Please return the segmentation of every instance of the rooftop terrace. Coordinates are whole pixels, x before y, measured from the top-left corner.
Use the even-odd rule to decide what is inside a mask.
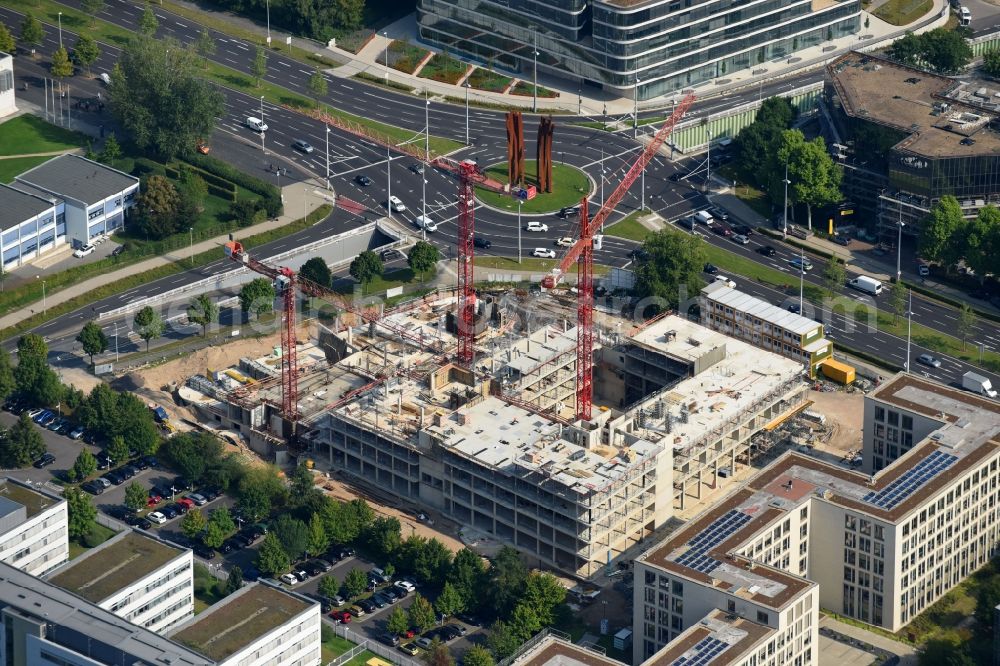
[[[220,601],[181,627],[171,635],[172,639],[193,649],[217,662],[223,660],[316,605],[291,594],[262,583],[253,583]]]
[[[723,612],[715,608],[700,622],[691,626],[643,664],[646,666],[709,666],[736,663],[739,658],[745,655],[770,636],[776,630],[739,617],[728,616]]]
[[[513,660],[510,666],[622,666],[622,663],[600,653],[572,643],[562,638],[549,634],[535,645]]]
[[[94,603],[99,603],[124,588],[146,577],[183,554],[184,550],[134,530],[128,530],[57,569],[47,580]]]

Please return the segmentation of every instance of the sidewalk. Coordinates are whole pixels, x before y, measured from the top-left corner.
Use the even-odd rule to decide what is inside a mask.
[[[843,261],[848,272],[866,275],[887,283],[894,277],[894,256],[891,265],[876,260],[820,237],[814,235],[807,239],[794,238],[795,242],[818,251],[836,256]],[[720,193],[709,197],[712,201],[728,211],[732,216],[751,226],[772,229],[771,223],[726,189]],[[943,295],[961,301],[970,301],[969,295],[953,287],[924,278],[911,271],[904,268],[903,279],[934,289]],[[976,300],[975,308],[993,313],[1000,313],[1000,309],[987,302]]]
[[[230,239],[227,234],[193,244],[193,248],[185,247],[168,254],[150,258],[108,273],[101,273],[81,282],[47,294],[46,305],[50,308],[108,284],[173,263],[184,265],[192,254],[197,254],[219,247]],[[286,212],[278,218],[233,233],[239,239],[281,227],[308,214],[325,203],[332,203],[324,192],[314,185],[306,182],[289,184],[282,189]],[[0,328],[12,327],[36,313],[40,304],[36,302],[29,308],[23,308],[0,318]]]
[[[829,616],[823,615],[820,619],[819,628],[827,628],[856,640],[864,642],[896,655],[900,657],[899,666],[916,666],[918,659],[916,650],[910,645],[890,639],[878,634],[844,623]]]

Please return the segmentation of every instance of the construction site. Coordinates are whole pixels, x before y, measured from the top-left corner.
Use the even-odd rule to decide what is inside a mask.
[[[430,511],[463,526],[463,541],[487,540],[514,546],[536,564],[585,580],[624,560],[703,490],[717,488],[741,466],[751,464],[759,436],[806,408],[807,370],[802,363],[761,350],[668,312],[642,323],[594,308],[593,250],[602,240],[597,232],[694,99],[681,103],[600,210],[590,219],[586,199],[581,202],[579,239],[539,289],[477,290],[473,273],[474,185],[480,175],[475,163],[456,165],[460,189],[457,285],[390,308],[354,303],[285,269],[257,261],[236,241],[225,247],[230,259],[273,280],[283,301],[281,344],[229,367],[188,377],[176,395],[206,425],[279,465],[309,458],[317,468],[416,509]],[[300,322],[295,313],[299,294],[332,302],[339,312],[332,321]],[[561,280],[575,264],[578,278],[572,290]]]

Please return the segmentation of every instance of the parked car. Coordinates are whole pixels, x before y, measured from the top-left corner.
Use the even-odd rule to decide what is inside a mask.
[[[88,481],[82,484],[81,484],[80,488],[86,492],[93,495],[99,495],[103,493],[105,489],[103,485],[98,483],[95,481]]]
[[[378,640],[383,643],[391,647],[395,647],[399,645],[399,638],[395,635],[388,632],[384,632],[379,635]]]
[[[445,629],[457,636],[463,636],[467,634],[467,630],[464,626],[457,624],[452,624],[446,625]]]
[[[167,520],[166,516],[162,513],[158,511],[153,511],[146,516],[148,520],[156,524],[160,525],[165,524]]]
[[[187,513],[190,507],[182,501],[178,501],[168,507],[173,510],[179,515],[183,515]]]
[[[718,273],[718,268],[713,264],[709,263],[705,263],[703,267],[703,271],[708,274],[713,275]]]
[[[195,555],[203,559],[208,560],[213,560],[216,556],[216,551],[203,545],[197,544],[192,548]]]
[[[416,639],[414,642],[418,647],[426,650],[430,648],[432,644],[432,639],[425,636],[420,636],[422,637]]]
[[[372,613],[379,607],[371,601],[367,599],[357,602],[356,606],[360,608],[363,612],[362,615],[366,613]]]
[[[412,582],[405,580],[400,580],[395,583],[396,587],[401,589],[407,593],[413,592],[415,590],[415,586]]]
[[[202,506],[207,503],[207,499],[202,495],[198,493],[191,493],[186,497],[191,501],[197,506]]]
[[[303,564],[303,569],[310,577],[314,577],[319,575],[323,573],[325,570],[314,561],[310,561]]]
[[[176,477],[172,483],[172,485],[175,490],[175,492],[180,491],[187,491],[191,489],[191,482],[184,477]]]
[[[343,624],[347,624],[351,622],[352,616],[350,612],[346,610],[336,610],[330,613],[330,617],[337,622]]]
[[[77,258],[82,258],[87,256],[93,253],[97,248],[93,245],[88,243],[80,247],[73,252],[73,256]]]
[[[200,493],[203,496],[210,502],[215,500],[221,495],[222,491],[218,488],[213,486],[208,486],[210,487],[203,488]]]
[[[405,644],[398,647],[398,649],[408,655],[412,656],[416,656],[420,651],[419,647],[417,646],[415,642],[411,642]]]
[[[106,479],[115,485],[121,485],[126,479],[124,475],[117,470],[111,470],[102,477]]]
[[[383,595],[379,594],[375,594],[369,599],[379,608],[384,608],[389,604],[389,600]]]
[[[293,571],[293,572],[300,582],[306,581],[309,577],[308,573],[301,569]]]
[[[928,266],[924,264],[918,265],[918,275],[922,277],[926,277],[930,275],[930,270]]]
[[[171,520],[177,517],[179,514],[174,505],[167,505],[160,510],[160,513],[165,516],[167,520]]]
[[[401,590],[392,586],[385,588],[381,593],[389,600],[390,604],[398,602],[401,599],[407,595]]]
[[[736,288],[736,283],[731,279],[723,275],[716,275],[713,281],[722,283],[731,288]]]
[[[296,576],[291,573],[285,573],[280,576],[280,580],[286,584],[290,586],[297,584],[299,582]]]

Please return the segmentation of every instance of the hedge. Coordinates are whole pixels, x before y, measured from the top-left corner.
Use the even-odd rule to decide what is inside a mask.
[[[282,214],[283,210],[280,190],[274,185],[241,171],[218,159],[205,155],[197,154],[186,158],[186,161],[203,170],[221,177],[262,196],[264,207],[270,217],[276,217]]]
[[[385,87],[396,89],[411,93],[415,90],[415,87],[405,84],[396,82],[391,80],[387,83],[384,77],[375,76],[366,72],[358,72],[352,77],[358,79]]]
[[[839,260],[842,260],[840,256],[816,248],[810,245],[800,242],[795,238],[791,236],[785,237],[782,233],[763,227],[757,227],[759,232],[775,240],[780,240],[794,246],[807,251],[812,254],[822,257],[828,260],[835,257]]]

